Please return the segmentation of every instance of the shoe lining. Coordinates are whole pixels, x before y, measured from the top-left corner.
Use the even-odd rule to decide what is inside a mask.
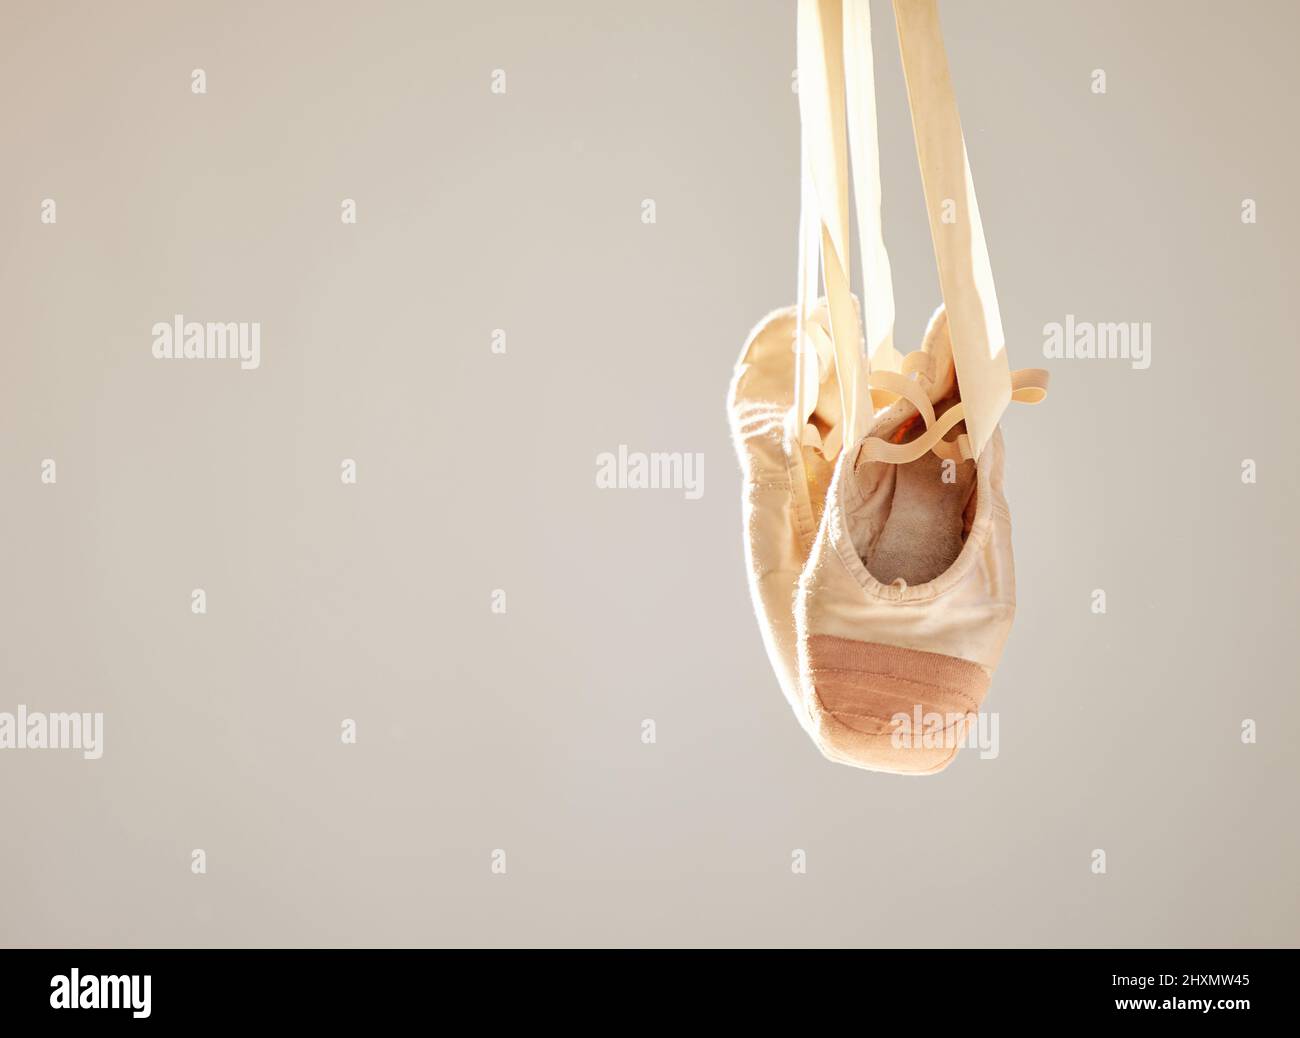
[[[976,464],[970,460],[948,465],[931,451],[920,458],[902,465],[874,462],[859,463],[854,473],[862,503],[848,518],[851,537],[864,566],[877,581],[888,584],[901,580],[910,586],[924,584],[941,575],[955,562],[973,525],[976,505]],[[885,417],[873,434],[904,444],[924,433],[924,423],[910,406],[905,413]],[[935,407],[937,417],[956,403],[955,395]]]

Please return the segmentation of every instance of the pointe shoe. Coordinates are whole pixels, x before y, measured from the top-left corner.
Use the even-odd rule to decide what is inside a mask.
[[[806,730],[812,721],[803,701],[798,672],[793,609],[797,583],[815,539],[833,469],[834,453],[828,458],[828,443],[839,439],[840,405],[832,357],[806,354],[805,375],[817,384],[817,405],[806,427],[795,413],[796,309],[792,307],[770,313],[750,334],[738,359],[728,397],[728,418],[743,476],[743,511],[746,559],[751,597],[767,653],[785,698]],[[825,306],[814,309],[811,319],[826,328]]]
[[[902,398],[877,414],[866,436],[840,453],[827,495],[818,534],[798,583],[795,610],[800,693],[807,711],[805,725],[826,757],[869,770],[925,775],[945,769],[962,745],[966,728],[983,702],[1014,618],[1015,600],[1010,518],[1003,490],[1003,441],[997,430],[976,461],[941,458],[930,452],[902,465],[867,459],[863,446],[871,438],[903,444],[925,432],[917,408]],[[924,341],[932,376],[925,387],[938,416],[959,402],[946,319],[942,307],[932,319]]]

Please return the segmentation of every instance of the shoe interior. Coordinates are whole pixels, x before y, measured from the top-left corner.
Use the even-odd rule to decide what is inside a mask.
[[[853,474],[856,493],[845,494],[845,508],[851,539],[869,574],[887,585],[901,580],[910,586],[927,583],[942,574],[957,559],[974,520],[976,500],[976,465],[972,460],[948,463],[930,451],[917,460],[901,465],[878,462],[858,462]],[[907,443],[924,432],[924,421],[910,406],[903,414],[886,413],[872,433],[896,443]],[[939,416],[957,401],[954,396],[935,406]]]

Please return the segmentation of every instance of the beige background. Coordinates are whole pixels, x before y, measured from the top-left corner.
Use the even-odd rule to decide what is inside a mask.
[[[106,754],[96,763],[70,752],[0,751],[0,942],[9,945],[589,944],[1292,945],[1298,942],[1295,384],[1297,8],[1291,3],[945,1],[945,28],[1014,366],[1041,364],[1042,325],[1065,319],[1152,322],[1154,363],[1055,361],[1049,403],[1005,417],[1022,609],[987,706],[1001,715],[1001,755],[922,780],[861,773],[822,761],[790,715],[765,660],[744,585],[737,476],[722,402],[744,334],[767,310],[792,301],[798,185],[793,6],[787,2],[73,4],[4,0],[0,22],[0,314],[1,709],[105,711]],[[883,165],[901,344],[914,343],[938,297],[890,13],[876,4]],[[178,312],[200,320],[263,322],[263,367],[153,360],[149,326]],[[705,496],[596,490],[594,457],[618,447],[705,452]],[[340,720],[358,720],[359,745],[340,745]],[[343,457],[358,459],[359,484],[340,485]],[[190,614],[193,587],[207,589],[209,615]],[[491,589],[508,590],[507,615],[489,613]],[[492,849],[508,851],[508,875],[489,874]],[[209,874],[190,874],[191,849],[207,850]],[[58,461],[58,485],[39,483],[44,457]],[[1258,745],[1241,745],[1242,718],[1259,723]],[[1258,485],[1241,484],[1241,459],[1258,461]],[[192,68],[207,70],[208,95],[190,93]],[[1109,874],[1090,873],[1092,849],[1108,851]],[[358,225],[339,222],[345,197],[358,200]],[[657,745],[639,742],[642,718],[658,722]],[[490,354],[492,329],[507,330],[508,354]],[[1245,197],[1258,200],[1258,225],[1239,221]],[[793,849],[807,850],[809,874],[791,875]],[[1107,590],[1108,614],[1089,612],[1093,588]],[[658,223],[641,224],[641,199],[656,199]],[[38,220],[45,197],[57,200],[57,225]],[[1109,75],[1104,97],[1089,91],[1093,68]],[[507,95],[488,90],[495,68],[507,70]]]

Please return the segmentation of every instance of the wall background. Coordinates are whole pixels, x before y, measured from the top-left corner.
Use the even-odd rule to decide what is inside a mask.
[[[105,755],[0,750],[0,941],[7,945],[444,945],[449,944],[1296,945],[1297,791],[1295,345],[1297,8],[1289,3],[944,2],[942,14],[1014,367],[1041,364],[1042,325],[1065,319],[1152,322],[1153,364],[1056,360],[1049,403],[1005,416],[1021,612],[986,706],[1000,714],[1000,757],[964,753],[941,777],[919,780],[858,772],[822,761],[790,715],[765,659],[744,586],[737,472],[722,408],[731,367],[749,327],[793,296],[798,177],[793,6],[785,2],[565,3],[136,3],[124,6],[7,1],[0,16],[0,351],[0,709],[104,711]],[[938,296],[890,14],[875,4],[886,223],[898,297],[900,347],[916,342]],[[263,323],[262,366],[153,360],[150,325],[173,316]],[[618,447],[705,453],[705,494],[597,491],[593,458]],[[358,485],[340,484],[340,459],[357,459]],[[340,745],[341,719],[358,721],[358,745]],[[190,613],[193,587],[207,590],[208,615]],[[341,199],[357,200],[358,224],[340,223]],[[791,875],[792,849],[808,852],[808,875]],[[1092,849],[1108,851],[1108,875],[1091,874]],[[1257,200],[1258,224],[1242,225],[1241,199]],[[1242,485],[1241,459],[1257,460],[1258,484]],[[1092,589],[1107,590],[1108,614],[1090,613]],[[489,873],[494,848],[507,850],[508,874]],[[489,612],[492,589],[508,591],[506,615]],[[1258,722],[1258,744],[1240,743],[1242,719]],[[641,719],[657,721],[658,743],[640,743]],[[57,200],[57,225],[40,223],[43,198]],[[190,873],[192,849],[207,851],[208,874]],[[57,459],[58,484],[41,485],[45,457]],[[206,69],[208,94],[190,93],[194,67]],[[1107,94],[1090,92],[1092,69],[1107,70]],[[656,199],[657,223],[640,222],[641,199]]]

